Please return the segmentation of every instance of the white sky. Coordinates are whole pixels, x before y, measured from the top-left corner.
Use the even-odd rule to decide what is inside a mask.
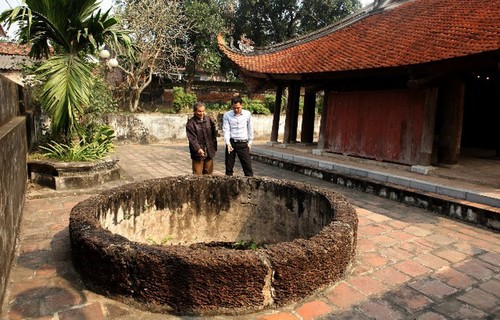
[[[360,0],[361,3],[363,7],[369,4],[373,3],[374,0]]]
[[[0,13],[7,9],[15,7],[20,5],[22,1],[20,0],[0,0]],[[109,9],[110,8],[112,4],[112,0],[102,0],[101,3],[101,7],[105,10]],[[14,36],[15,32],[15,30],[13,26],[10,30],[4,30],[7,32],[8,36],[12,38]]]
[[[11,7],[15,7],[19,5],[23,1],[19,0],[0,0],[0,12],[2,12],[6,9],[10,8]],[[112,0],[102,0],[102,7],[106,9],[108,9],[110,6],[111,8]]]

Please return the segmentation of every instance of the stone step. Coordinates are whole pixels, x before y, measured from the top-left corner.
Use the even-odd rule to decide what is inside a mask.
[[[486,195],[471,190],[456,188],[450,185],[441,184],[423,179],[418,179],[365,168],[361,166],[338,163],[325,157],[325,160],[305,154],[297,154],[263,148],[254,146],[251,151],[253,160],[297,172],[342,186],[373,194],[409,205],[423,208],[427,210],[471,223],[481,225],[496,230],[500,230],[500,199],[495,195]]]

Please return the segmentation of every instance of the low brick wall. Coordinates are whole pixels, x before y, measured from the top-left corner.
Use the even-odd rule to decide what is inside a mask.
[[[7,281],[9,277],[11,265],[14,258],[16,239],[18,237],[27,184],[27,172],[26,161],[27,155],[26,124],[24,116],[20,116],[19,101],[19,94],[21,89],[18,85],[1,75],[0,76],[0,196],[0,238],[0,312],[4,299]]]

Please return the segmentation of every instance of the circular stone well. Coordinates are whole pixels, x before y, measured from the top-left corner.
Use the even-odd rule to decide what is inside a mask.
[[[194,175],[150,180],[126,185],[87,199],[73,207],[70,218],[70,231],[73,262],[87,287],[96,292],[156,312],[171,312],[195,314],[242,313],[285,304],[305,297],[314,291],[339,279],[347,268],[355,252],[358,220],[355,211],[345,197],[331,190],[283,180],[256,178]]]

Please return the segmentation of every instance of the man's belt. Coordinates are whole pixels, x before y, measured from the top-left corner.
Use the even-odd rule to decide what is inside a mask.
[[[240,143],[248,143],[248,140],[244,140],[234,139],[231,138],[230,140],[231,142]]]

